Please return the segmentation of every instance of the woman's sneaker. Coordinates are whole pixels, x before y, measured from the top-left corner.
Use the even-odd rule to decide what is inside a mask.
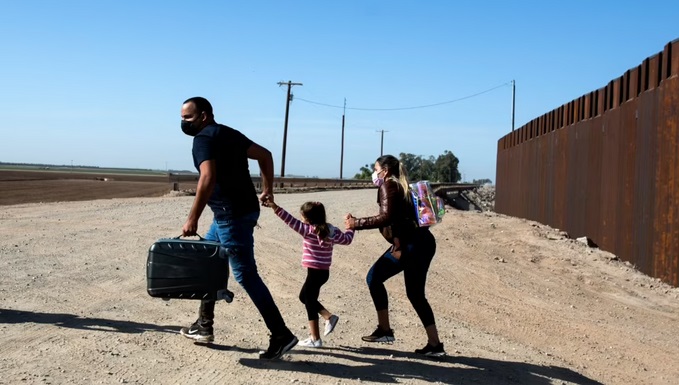
[[[394,335],[392,329],[387,330],[383,330],[379,325],[374,332],[370,335],[362,337],[362,340],[368,342],[385,342],[389,343],[395,341]]]
[[[304,340],[300,341],[299,341],[297,345],[300,346],[314,348],[321,348],[322,346],[322,341],[321,339],[315,340],[314,341],[312,337],[310,337]]]
[[[329,319],[325,321],[325,325],[324,336],[326,336],[330,334],[334,329],[337,323],[338,323],[339,317],[335,315],[331,315]]]
[[[188,327],[184,327],[180,329],[180,334],[187,338],[191,339],[198,343],[209,343],[214,341],[213,328],[212,326],[202,326],[199,319],[190,326]]]
[[[415,350],[415,353],[427,356],[441,357],[446,355],[445,351],[444,350],[444,344],[440,343],[436,346],[435,347],[431,345],[428,343],[424,348]]]

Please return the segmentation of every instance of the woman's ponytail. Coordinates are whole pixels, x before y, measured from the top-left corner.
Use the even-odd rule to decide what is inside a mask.
[[[408,200],[409,198],[409,183],[406,170],[401,162],[399,162],[399,182],[402,187],[403,187],[404,193],[404,199]]]

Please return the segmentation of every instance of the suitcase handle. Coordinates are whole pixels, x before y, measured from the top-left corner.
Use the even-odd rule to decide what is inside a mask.
[[[198,237],[200,241],[205,241],[207,240],[198,234],[194,235]],[[172,238],[173,239],[179,239],[183,236],[181,235],[177,236]]]

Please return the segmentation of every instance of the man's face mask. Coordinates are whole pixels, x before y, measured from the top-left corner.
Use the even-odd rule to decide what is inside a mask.
[[[183,132],[187,135],[192,136],[196,136],[201,129],[201,126],[203,113],[202,112],[192,116],[190,115],[188,117],[194,119],[190,121],[183,119],[181,121],[181,128]]]
[[[195,124],[199,122],[194,121],[192,122],[184,120],[181,120],[181,128],[183,132],[187,135],[191,136],[195,136],[200,130],[200,128],[197,128]]]

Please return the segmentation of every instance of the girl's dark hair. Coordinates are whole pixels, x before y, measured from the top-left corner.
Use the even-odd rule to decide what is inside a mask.
[[[318,202],[306,202],[301,206],[300,210],[309,223],[314,226],[315,232],[321,240],[327,238],[330,232],[329,226],[326,222],[326,214],[325,209],[322,203]]]
[[[391,175],[398,179],[399,183],[403,188],[404,193],[404,199],[409,199],[409,182],[407,176],[407,172],[400,161],[392,155],[384,155],[376,159],[376,161],[380,166],[380,167],[389,171]]]

